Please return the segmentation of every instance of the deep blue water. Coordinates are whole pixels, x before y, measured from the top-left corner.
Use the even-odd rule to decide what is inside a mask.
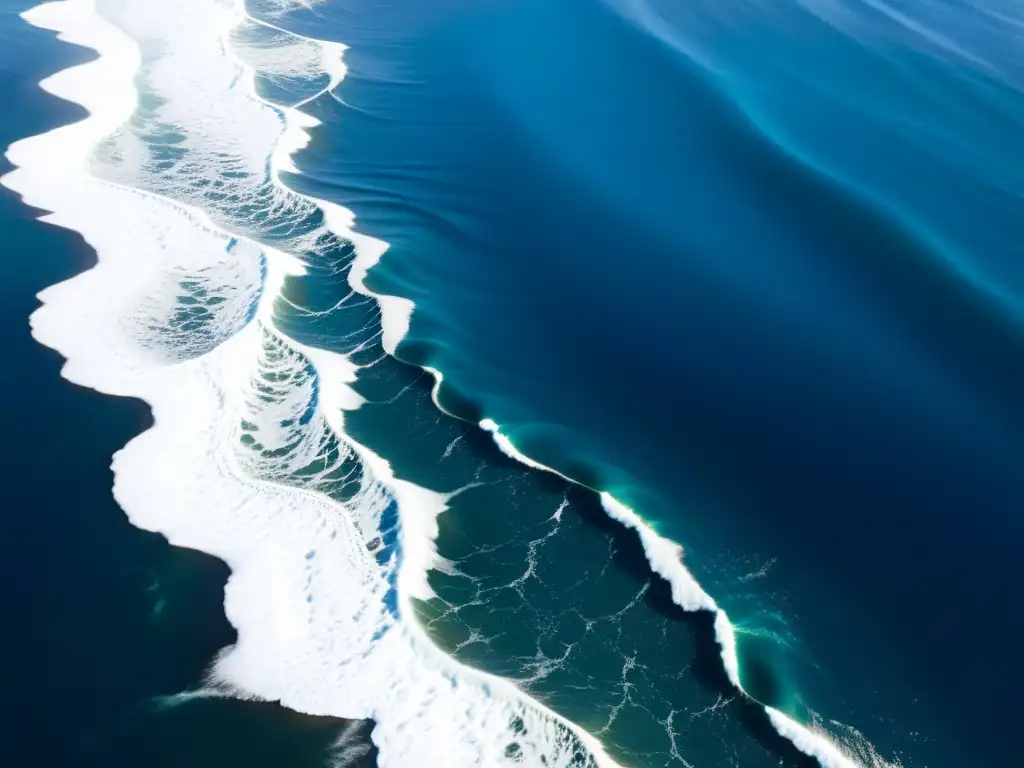
[[[334,101],[320,100],[313,111],[324,123],[300,159],[300,188],[353,209],[360,229],[392,243],[368,282],[375,291],[410,297],[418,307],[398,357],[445,372],[442,402],[459,416],[497,420],[521,450],[592,487],[612,492],[687,550],[686,563],[738,626],[742,682],[754,696],[807,722],[836,720],[860,730],[885,756],[913,766],[1010,764],[1015,754],[1017,612],[1024,590],[1017,554],[1024,497],[1024,340],[1021,311],[1024,171],[1019,8],[1000,3],[774,4],[498,0],[378,3],[332,2],[288,23],[296,32],[346,42],[349,73]]]

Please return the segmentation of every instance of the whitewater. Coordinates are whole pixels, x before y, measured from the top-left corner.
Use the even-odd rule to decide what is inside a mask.
[[[354,294],[370,297],[379,305],[379,345],[392,356],[408,329],[414,306],[406,298],[374,295],[365,285],[366,275],[385,254],[387,244],[356,232],[354,215],[339,206],[294,193],[280,175],[299,172],[291,158],[305,146],[316,121],[300,112],[302,105],[334,91],[344,79],[343,46],[301,37],[248,14],[240,1],[208,0],[140,4],[127,0],[66,0],[39,6],[23,15],[26,21],[100,54],[96,60],[49,77],[40,84],[44,91],[86,107],[87,119],[13,144],[6,154],[16,169],[1,180],[28,204],[49,211],[41,220],[79,233],[97,253],[97,266],[40,294],[42,305],[31,317],[34,338],[66,357],[65,378],[104,393],[142,398],[151,406],[155,424],[114,456],[114,495],[134,525],[222,559],[231,569],[223,606],[239,638],[211,663],[208,687],[222,694],[273,701],[304,713],[371,719],[381,765],[493,766],[523,764],[615,766],[598,740],[502,679],[459,664],[436,648],[416,620],[412,600],[431,596],[426,573],[446,566],[434,550],[438,519],[449,497],[396,478],[387,462],[345,434],[343,415],[363,402],[351,387],[362,365],[347,355],[296,342],[277,327],[275,316],[287,279],[304,274],[311,254],[346,241],[355,247],[346,278]],[[682,547],[662,537],[630,509],[603,492],[605,512],[640,535],[652,571],[670,583],[674,601],[686,610],[712,611],[723,663],[734,686],[743,694],[732,623],[684,567]],[[828,768],[885,763],[859,744],[839,746],[823,731],[764,707],[777,731]],[[558,472],[520,453],[492,420],[479,423],[506,455],[540,471]],[[279,103],[259,95],[257,80],[269,90],[304,91],[300,99]],[[389,544],[386,519],[397,507],[398,539]],[[433,370],[435,405],[443,373]],[[284,13],[297,3],[280,0],[276,9]]]

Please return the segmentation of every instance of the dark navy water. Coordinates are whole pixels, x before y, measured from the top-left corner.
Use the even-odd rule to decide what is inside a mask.
[[[444,371],[441,403],[466,420],[495,419],[521,451],[632,506],[661,533],[685,545],[687,565],[737,626],[742,683],[757,699],[840,736],[855,727],[887,758],[908,765],[1006,765],[1017,751],[1010,713],[1016,710],[1015,607],[1024,590],[1016,552],[1022,528],[1024,423],[1020,242],[1024,242],[1020,9],[997,3],[805,4],[448,1],[437,4],[332,2],[288,23],[298,33],[345,42],[349,73],[334,101],[318,101],[313,111],[324,123],[300,159],[299,188],[353,209],[360,229],[392,244],[368,281],[373,290],[411,298],[417,307],[399,358]],[[362,438],[389,457],[402,448],[368,428]]]
[[[111,495],[110,456],[152,422],[145,403],[107,397],[60,379],[61,357],[30,338],[28,316],[37,306],[36,292],[94,266],[95,254],[76,234],[33,221],[36,212],[0,186],[0,232],[3,236],[0,288],[0,334],[9,361],[0,368],[4,406],[0,411],[0,425],[8,437],[3,452],[3,511],[0,532],[0,608],[4,616],[2,676],[8,688],[3,727],[3,765],[126,766],[324,766],[331,758],[347,721],[296,715],[275,705],[218,698],[180,700],[176,694],[199,687],[212,657],[236,638],[223,613],[223,587],[229,571],[222,563],[197,552],[171,548],[162,537],[133,529]],[[49,74],[93,58],[93,53],[57,42],[52,34],[29,26],[17,16],[32,5],[18,0],[2,0],[0,10],[0,146],[85,117],[84,111],[41,92],[37,83]],[[368,739],[366,732],[347,731],[349,739]],[[0,159],[0,175],[11,169]]]

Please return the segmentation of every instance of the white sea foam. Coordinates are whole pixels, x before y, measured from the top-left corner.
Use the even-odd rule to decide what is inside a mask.
[[[243,8],[244,19],[231,29],[230,46],[232,54],[256,71],[260,79],[287,80],[289,87],[302,88],[306,84],[293,82],[297,80],[311,81],[316,86],[321,77],[326,76],[328,82],[304,100],[296,101],[292,106],[298,106],[302,101],[314,98],[322,91],[337,86],[344,77],[346,70],[342,57],[345,46],[335,43],[317,41],[293,35],[276,26],[245,13]]]
[[[389,245],[378,239],[356,232],[354,227],[355,217],[350,211],[336,204],[321,200],[318,202],[324,211],[328,227],[340,236],[350,240],[356,247],[356,257],[350,269],[349,278],[350,285],[361,294],[373,297],[381,308],[382,345],[389,354],[394,355],[401,340],[407,335],[415,305],[407,298],[374,293],[365,284],[367,273],[381,260]]]
[[[816,759],[825,768],[858,768],[858,762],[849,757],[835,745],[827,735],[815,729],[809,728],[796,722],[786,715],[771,707],[765,707],[766,711],[771,721],[779,733],[794,743],[800,751]],[[872,762],[873,767],[881,768],[887,763],[881,762]]]
[[[209,112],[194,112],[194,104],[140,105],[131,81],[144,59],[135,41],[96,13],[93,0],[69,0],[38,7],[25,16],[31,24],[59,31],[62,39],[97,49],[100,59],[45,79],[43,89],[87,107],[89,119],[13,144],[7,155],[17,169],[2,180],[31,204],[53,212],[42,219],[80,233],[99,256],[95,268],[43,292],[31,324],[35,338],[66,356],[65,377],[101,391],[144,398],[152,407],[155,425],[129,443],[114,459],[115,496],[135,526],[162,533],[173,543],[218,555],[232,568],[225,592],[225,613],[238,631],[238,641],[215,661],[210,683],[216,691],[274,700],[299,711],[373,720],[380,765],[495,766],[516,762],[568,766],[583,742],[601,763],[612,765],[596,741],[529,699],[507,682],[462,667],[435,649],[411,617],[410,590],[399,587],[399,616],[387,609],[388,572],[367,549],[368,530],[394,495],[402,522],[435,520],[441,500],[389,477],[383,460],[346,441],[340,411],[360,404],[348,386],[356,372],[345,359],[300,346],[278,332],[273,325],[274,300],[286,276],[302,272],[301,262],[250,238],[259,204],[293,213],[304,209],[281,187],[268,194],[259,184],[271,152],[263,132],[279,138],[282,123],[262,114],[252,122],[239,120],[218,57],[225,52],[201,38],[211,23],[205,11],[225,12],[228,4],[193,0],[178,4],[114,4],[129,15],[117,21],[148,35],[183,34],[195,59],[173,53],[179,72],[161,62],[139,76],[143,86],[209,72],[207,87],[224,87]],[[160,176],[146,175],[154,164],[146,132],[156,124],[183,129],[184,190],[166,189]],[[175,190],[194,202],[196,181],[206,181],[254,208],[253,219],[231,222],[227,206],[206,213],[168,198]],[[332,478],[354,486],[341,501],[321,489]],[[296,413],[313,405],[315,413],[308,432],[294,430]],[[162,196],[131,189],[133,173],[156,185]],[[435,531],[413,532],[412,540],[432,541]],[[252,143],[232,144],[233,130]],[[411,553],[414,574],[425,566]],[[90,175],[89,166],[117,183]]]

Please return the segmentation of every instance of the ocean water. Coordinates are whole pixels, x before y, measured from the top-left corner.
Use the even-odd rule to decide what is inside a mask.
[[[1016,555],[1024,496],[1024,328],[1022,318],[1024,13],[1011,2],[670,2],[666,0],[321,0],[68,1],[2,17],[3,33],[27,52],[4,59],[5,87],[25,118],[4,124],[12,166],[3,183],[63,229],[42,228],[8,194],[12,327],[24,327],[32,292],[91,266],[84,238],[99,265],[45,291],[30,326],[40,346],[15,333],[47,411],[90,438],[39,465],[65,467],[96,497],[92,550],[57,515],[34,516],[30,536],[56,539],[51,593],[66,595],[69,564],[110,550],[124,602],[108,598],[101,567],[77,616],[97,628],[94,654],[130,647],[107,663],[131,686],[105,688],[87,654],[59,657],[70,689],[104,696],[97,723],[133,723],[116,757],[135,765],[161,739],[190,746],[162,763],[715,766],[1002,766],[1016,763],[1016,637],[1024,582]],[[86,57],[42,28],[98,51],[99,59],[44,83],[45,90],[85,107],[89,120],[41,134],[86,114],[35,89],[37,81]],[[68,630],[56,611],[29,624],[39,636]],[[58,382],[54,354],[66,357],[65,378],[118,401]],[[71,763],[98,759],[69,737]],[[115,456],[112,505],[106,457],[147,426]],[[51,489],[42,509],[74,507]]]

